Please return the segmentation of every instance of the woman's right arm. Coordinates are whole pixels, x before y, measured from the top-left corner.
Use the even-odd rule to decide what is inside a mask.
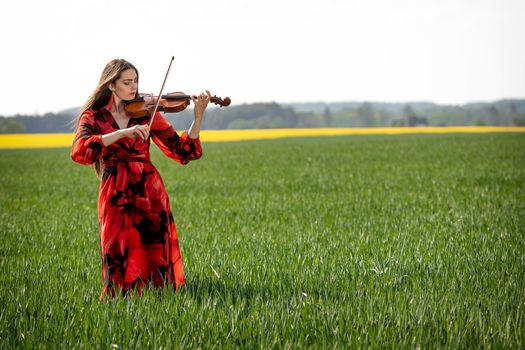
[[[131,137],[129,138],[139,137],[143,140],[146,140],[149,136],[149,129],[148,125],[135,125],[135,126],[124,129],[117,130],[113,132],[108,134],[102,135],[101,139],[103,144],[106,146],[108,146],[113,143],[124,137]]]
[[[88,165],[93,163],[102,156],[102,154],[106,146],[102,141],[102,135],[98,135],[94,132],[96,130],[93,112],[87,111],[82,114],[79,122],[72,145],[71,156],[72,160],[79,163]]]
[[[81,164],[91,164],[101,157],[105,148],[109,145],[124,137],[135,137],[137,136],[146,139],[149,135],[149,129],[147,125],[138,125],[125,129],[118,130],[109,134],[101,135],[95,133],[96,128],[93,113],[89,111],[83,114],[78,125],[72,147],[71,156],[72,160]]]

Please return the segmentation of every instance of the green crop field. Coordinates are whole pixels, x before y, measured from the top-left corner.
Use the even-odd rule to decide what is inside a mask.
[[[144,296],[121,297],[100,304],[101,272],[97,214],[98,181],[90,168],[71,162],[68,149],[0,151],[0,231],[1,235],[0,348],[170,349],[259,348],[519,348],[525,347],[525,135],[507,133],[380,136],[352,136],[204,144],[204,158],[182,167],[155,150],[152,156],[167,186],[179,234],[188,287],[177,294],[171,289],[147,290]]]

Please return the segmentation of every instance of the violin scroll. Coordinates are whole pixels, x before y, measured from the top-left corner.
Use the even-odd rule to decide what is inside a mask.
[[[215,95],[211,97],[210,102],[211,102],[220,106],[221,107],[226,107],[230,105],[231,103],[231,99],[228,97],[224,97],[224,99],[220,98]]]

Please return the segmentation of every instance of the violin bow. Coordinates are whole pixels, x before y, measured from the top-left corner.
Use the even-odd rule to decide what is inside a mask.
[[[174,60],[174,56],[172,56],[163,82],[159,93],[158,96],[154,109],[149,122],[148,126],[150,129],[159,105],[164,87],[171,68],[172,64]]]

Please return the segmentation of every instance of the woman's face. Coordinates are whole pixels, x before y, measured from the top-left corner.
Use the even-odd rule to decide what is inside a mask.
[[[136,94],[138,86],[138,80],[137,75],[134,69],[128,69],[123,71],[120,76],[114,83],[110,83],[109,86],[110,90],[121,100],[130,100],[134,98]]]

